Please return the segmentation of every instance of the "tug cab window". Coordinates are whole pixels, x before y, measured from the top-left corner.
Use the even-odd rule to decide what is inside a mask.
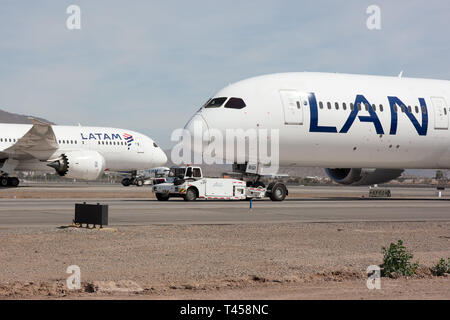
[[[220,98],[215,98],[210,100],[205,106],[205,108],[217,108],[222,106],[223,104],[227,99],[226,97],[218,97]]]
[[[225,108],[240,109],[241,109],[247,106],[246,105],[244,101],[240,98],[230,98],[226,104],[225,103]]]
[[[200,168],[194,168],[193,171],[193,177],[201,177],[201,172]]]

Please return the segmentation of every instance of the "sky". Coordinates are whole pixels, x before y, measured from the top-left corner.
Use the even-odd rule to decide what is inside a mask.
[[[1,0],[0,6],[0,109],[11,112],[39,116],[62,125],[106,126],[124,128],[146,134],[153,138],[164,148],[171,147],[170,135],[174,129],[183,127],[192,114],[213,94],[230,83],[254,76],[271,73],[303,71],[334,72],[397,76],[403,69],[403,76],[443,79],[450,79],[450,2],[440,0],[418,1],[367,1],[363,0],[331,1],[268,1],[264,0],[252,1],[194,1],[121,1],[83,0],[33,1]],[[65,26],[69,15],[65,11],[72,4],[81,8],[81,30],[70,30]],[[381,30],[369,30],[365,24],[369,16],[366,12],[369,5],[378,5],[381,13]]]

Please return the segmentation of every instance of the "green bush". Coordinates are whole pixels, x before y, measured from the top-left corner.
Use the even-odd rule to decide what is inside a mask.
[[[450,273],[450,258],[446,259],[448,260],[446,262],[445,259],[441,258],[438,264],[437,264],[433,267],[431,269],[432,274],[436,276],[441,276],[445,274],[446,273]]]
[[[390,276],[394,273],[404,276],[411,276],[415,274],[418,267],[418,263],[411,263],[413,256],[411,252],[407,251],[404,245],[402,240],[398,240],[397,244],[393,243],[390,244],[389,248],[384,247],[382,248],[383,258],[383,263],[380,267],[382,276]]]

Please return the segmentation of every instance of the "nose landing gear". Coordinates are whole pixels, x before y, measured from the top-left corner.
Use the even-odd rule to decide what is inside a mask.
[[[127,177],[122,180],[121,182],[123,186],[127,186],[126,187],[131,185],[142,186],[144,185],[144,176],[140,175],[137,174],[137,171],[133,171],[131,175],[131,177]]]
[[[0,187],[18,187],[20,183],[20,180],[16,177],[9,177],[5,175],[0,177]]]
[[[247,170],[247,164],[236,164],[236,162],[233,166],[233,172],[239,173],[242,175],[241,178],[242,180],[246,180],[247,187],[259,188],[265,188],[267,189],[266,194],[272,201],[283,201],[288,194],[288,190],[285,184],[279,181],[274,181],[270,182],[267,188],[264,183],[260,181],[261,175],[257,173],[249,173]]]

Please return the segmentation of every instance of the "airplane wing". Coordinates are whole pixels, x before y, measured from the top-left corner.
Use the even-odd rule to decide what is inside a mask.
[[[12,155],[16,158],[36,158],[42,160],[47,160],[50,155],[59,147],[51,124],[38,120],[30,118],[33,125],[26,134],[10,147],[2,151],[1,153]]]

